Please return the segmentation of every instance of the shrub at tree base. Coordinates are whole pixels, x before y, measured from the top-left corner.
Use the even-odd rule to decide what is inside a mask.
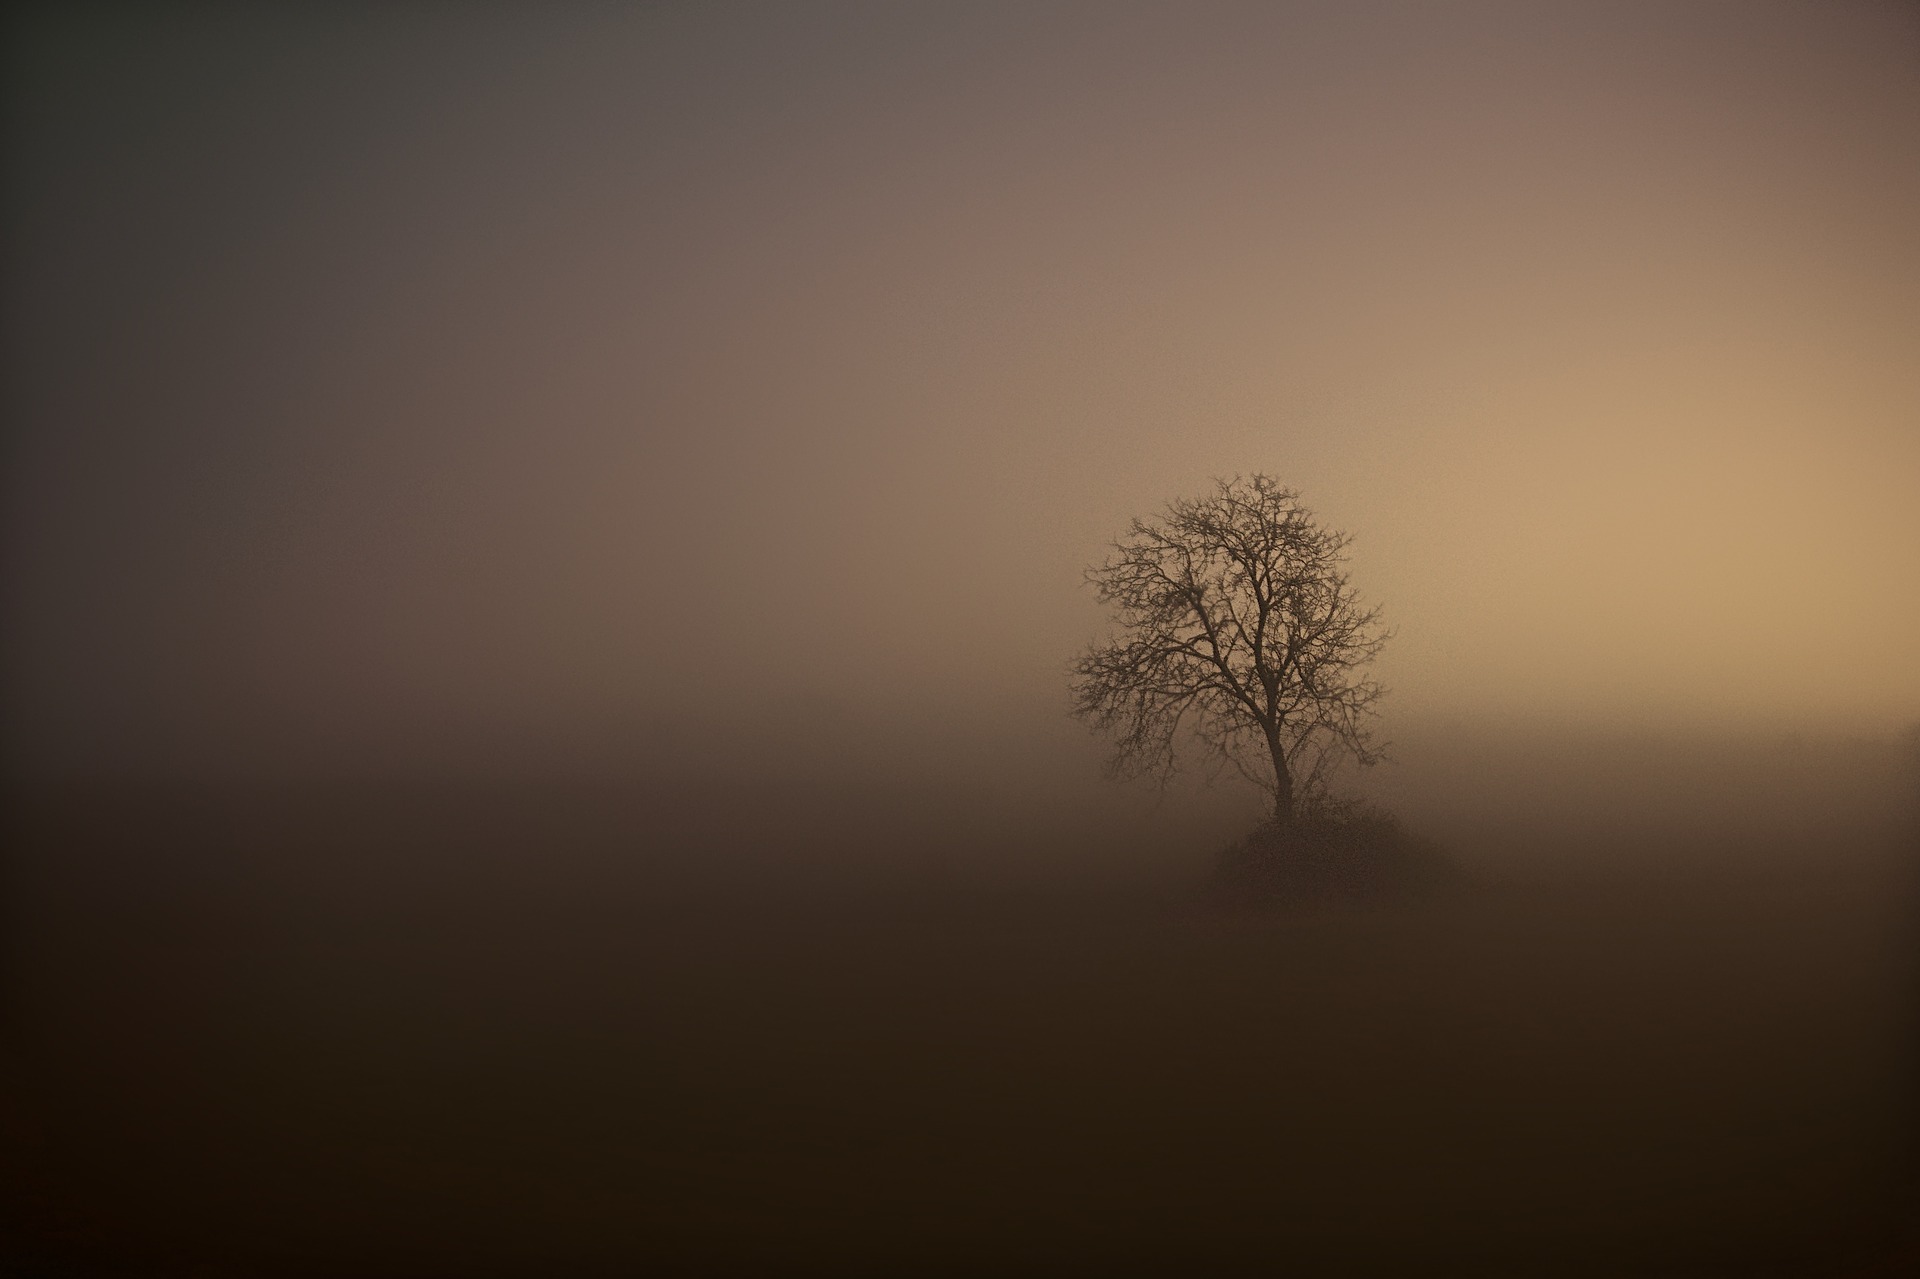
[[[1300,815],[1287,825],[1264,824],[1220,853],[1208,894],[1213,905],[1228,909],[1265,909],[1333,902],[1376,902],[1430,898],[1465,885],[1467,876],[1432,842],[1408,833],[1391,816],[1375,812],[1326,811]]]

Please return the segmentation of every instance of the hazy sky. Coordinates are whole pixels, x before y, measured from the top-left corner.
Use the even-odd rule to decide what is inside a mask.
[[[500,747],[539,753],[734,731],[1054,733],[1065,715],[1065,664],[1102,626],[1078,575],[1128,519],[1231,472],[1270,471],[1355,538],[1354,576],[1399,631],[1380,670],[1401,723],[1480,718],[1592,723],[1896,725],[1920,717],[1920,14],[1906,3],[1602,3],[1579,4],[931,5],[51,6],[13,21],[6,52],[7,712],[16,765],[241,767]]]

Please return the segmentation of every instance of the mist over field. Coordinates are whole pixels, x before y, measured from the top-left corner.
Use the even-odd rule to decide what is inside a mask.
[[[1907,5],[1471,4],[479,6],[284,10],[26,6],[6,19],[4,192],[4,1016],[0,1268],[45,1275],[1022,1274],[1866,1275],[1904,1273],[1920,1245],[1920,249],[1920,23]],[[1346,571],[1392,635],[1375,663],[1385,761],[1335,777],[1449,871],[1401,896],[1222,905],[1221,856],[1270,815],[1258,789],[1191,763],[1163,790],[1102,775],[1112,744],[1069,715],[1072,664],[1115,625],[1083,578],[1136,519],[1249,474],[1273,475],[1351,545]]]
[[[856,770],[656,767],[518,777],[87,784],[43,788],[10,810],[10,1193],[24,1260],[65,1273],[329,1273],[369,1263],[399,1274],[933,1272],[1267,1272],[1276,1246],[1310,1274],[1392,1274],[1415,1262],[1449,1273],[1873,1274],[1903,1256],[1919,1138],[1919,760],[1895,742],[1464,739],[1408,743],[1375,790],[1471,877],[1434,898],[1241,916],[1207,908],[1212,858],[1258,818],[1250,796],[1179,787],[1155,804],[1044,755],[980,749]]]

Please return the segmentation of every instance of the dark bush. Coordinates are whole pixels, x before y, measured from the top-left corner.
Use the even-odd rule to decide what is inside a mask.
[[[1214,905],[1234,909],[1254,909],[1337,901],[1378,901],[1430,897],[1465,884],[1466,876],[1435,843],[1405,831],[1394,816],[1374,808],[1348,804],[1320,804],[1284,826],[1266,823],[1221,852],[1208,893]]]

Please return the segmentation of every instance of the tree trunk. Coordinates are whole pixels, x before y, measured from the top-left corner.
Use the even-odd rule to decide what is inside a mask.
[[[1294,818],[1294,786],[1283,745],[1276,729],[1267,733],[1267,738],[1275,774],[1275,793],[1273,821],[1276,826],[1288,826]]]

